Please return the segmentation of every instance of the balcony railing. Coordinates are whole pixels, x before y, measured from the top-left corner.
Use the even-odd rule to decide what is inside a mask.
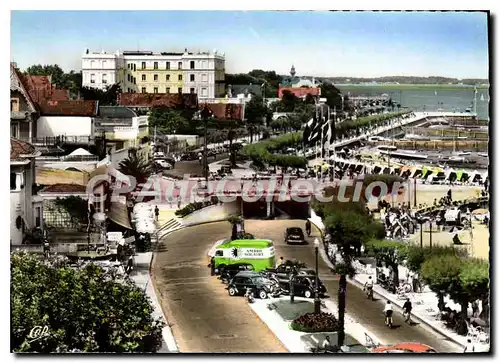
[[[23,141],[28,142],[36,146],[49,146],[71,144],[83,145],[86,144],[94,144],[95,140],[94,136],[63,136],[37,137],[30,138],[26,137],[19,138]]]

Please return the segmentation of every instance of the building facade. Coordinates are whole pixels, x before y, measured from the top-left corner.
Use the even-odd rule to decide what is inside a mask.
[[[99,52],[91,52],[87,49],[82,56],[82,86],[85,87],[103,89],[116,83],[121,83],[123,80],[124,71],[123,66],[123,58],[118,51],[114,53]]]
[[[190,52],[186,49],[183,53],[164,52],[156,53],[149,51],[130,51],[118,52],[113,55],[104,53],[91,53],[87,51],[82,58],[83,86],[103,89],[108,84],[119,83],[123,93],[154,93],[158,94],[187,93],[197,94],[200,99],[222,97],[225,92],[225,55],[216,51],[210,52]],[[102,74],[105,74],[106,83],[102,83]]]
[[[10,233],[11,245],[18,245],[22,244],[25,234],[37,227],[43,228],[43,220],[42,199],[37,196],[35,188],[35,158],[41,154],[36,151],[34,146],[26,142],[11,137],[10,142]]]

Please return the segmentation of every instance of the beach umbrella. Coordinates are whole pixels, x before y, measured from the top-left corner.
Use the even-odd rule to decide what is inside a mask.
[[[465,172],[462,168],[461,170],[456,171],[457,180],[460,181],[461,181],[462,177]]]
[[[425,165],[422,169],[422,176],[424,179],[427,175],[427,172],[430,171]]]
[[[489,212],[487,209],[481,208],[479,209],[475,209],[477,210],[472,211],[472,214],[485,214]]]
[[[433,171],[433,175],[437,175],[443,171],[443,169],[438,167],[436,168],[434,168]]]

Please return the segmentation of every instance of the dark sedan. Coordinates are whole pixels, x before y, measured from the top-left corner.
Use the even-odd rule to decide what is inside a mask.
[[[295,278],[294,285],[294,294],[297,296],[302,296],[308,298],[314,297],[315,283],[315,276],[309,275],[310,276],[299,275]],[[288,292],[290,291],[290,283],[289,279],[279,279],[279,284],[282,289]],[[324,297],[327,292],[326,288],[322,282],[318,279],[318,292],[320,297]]]
[[[228,265],[222,268],[220,274],[220,278],[223,283],[227,283],[238,273],[242,271],[253,271],[254,269],[253,265],[246,263],[236,263],[238,264],[234,264]]]
[[[290,227],[292,228],[287,228],[284,235],[284,239],[285,243],[289,244],[296,243],[300,244],[304,244],[306,243],[305,239],[304,234],[301,228],[297,227]]]

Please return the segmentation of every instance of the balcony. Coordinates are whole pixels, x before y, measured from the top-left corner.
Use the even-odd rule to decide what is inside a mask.
[[[29,114],[29,112],[23,111],[11,111],[11,116],[9,117],[13,120],[25,120]]]
[[[38,137],[31,138],[31,140],[27,137],[21,137],[20,139],[23,141],[28,142],[36,146],[45,146],[68,145],[86,145],[95,143],[95,138],[92,136],[66,136],[62,135],[60,136]]]

